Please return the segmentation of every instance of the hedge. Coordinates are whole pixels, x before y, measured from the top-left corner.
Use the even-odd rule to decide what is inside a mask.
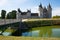
[[[32,27],[36,27],[45,26],[49,25],[47,26],[52,25],[60,25],[60,20],[39,20],[37,21],[31,21],[23,22],[28,26],[26,27],[30,27],[31,28]]]

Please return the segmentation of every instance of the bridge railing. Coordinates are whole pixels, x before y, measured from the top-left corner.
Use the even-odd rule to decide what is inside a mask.
[[[0,19],[0,25],[10,24],[11,23],[22,22],[26,21],[26,18],[25,20],[23,19]],[[35,20],[60,20],[60,18],[56,18],[56,19],[55,18],[47,19],[46,18],[44,19],[27,19],[27,21],[32,21],[30,20],[34,21]]]
[[[18,22],[22,21],[19,19],[0,19],[0,25],[8,24]]]

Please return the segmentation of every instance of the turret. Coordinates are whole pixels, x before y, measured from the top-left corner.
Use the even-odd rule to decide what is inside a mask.
[[[47,12],[46,6],[45,8],[44,6],[43,12]]]
[[[41,2],[39,6],[39,12],[42,8],[43,9]]]
[[[48,10],[52,10],[50,3],[49,3],[48,7],[47,5]]]
[[[40,3],[39,7],[43,8],[42,7],[42,4]]]
[[[49,14],[49,18],[53,17],[52,16],[52,9],[50,3],[47,7],[48,13]]]
[[[43,13],[43,18],[48,18],[47,8],[45,7],[44,6]]]
[[[39,17],[42,18],[43,16],[43,8],[41,3],[40,2],[39,9]]]

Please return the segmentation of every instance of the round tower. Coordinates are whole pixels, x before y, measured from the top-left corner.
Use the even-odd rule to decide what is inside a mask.
[[[46,7],[44,7],[43,12],[43,18],[48,18],[48,15]]]
[[[42,18],[43,18],[43,8],[41,3],[40,2],[39,9],[39,17]]]
[[[51,18],[52,16],[52,9],[50,3],[47,7],[48,13],[48,18]]]

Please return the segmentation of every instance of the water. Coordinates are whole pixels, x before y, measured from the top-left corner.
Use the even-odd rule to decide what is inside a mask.
[[[22,33],[22,36],[26,37],[24,36],[31,37],[60,37],[60,26],[47,26],[45,27],[39,27],[33,28],[28,32],[26,32]],[[4,36],[13,36],[11,34],[13,33],[11,32],[6,32],[6,31],[1,34]],[[2,32],[1,30],[0,33]]]
[[[28,32],[26,32],[22,33],[22,36],[26,36],[35,37],[60,37],[60,27],[55,27],[57,26],[53,27],[49,27],[51,26],[47,27],[43,27],[31,28],[33,29]]]
[[[2,35],[5,36],[10,36],[11,34],[11,32],[3,32]]]
[[[11,32],[3,32],[2,35],[5,36],[11,36]],[[1,35],[1,30],[0,33]]]

